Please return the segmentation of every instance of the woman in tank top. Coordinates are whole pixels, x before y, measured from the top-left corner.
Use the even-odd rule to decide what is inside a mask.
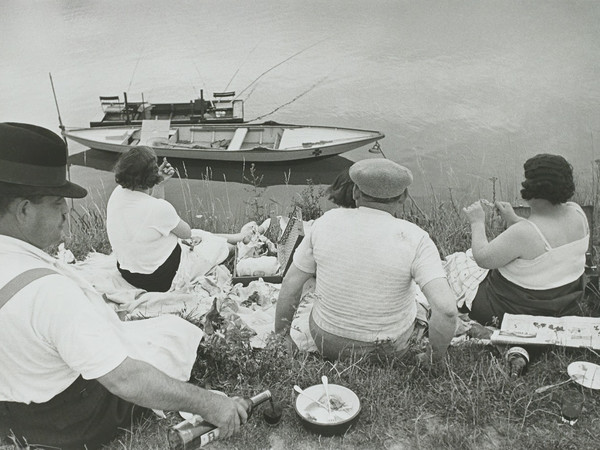
[[[561,155],[539,154],[524,162],[525,180],[522,184],[521,196],[528,202],[531,211],[528,219],[518,217],[508,202],[496,202],[495,206],[509,228],[488,243],[485,228],[485,213],[479,201],[463,209],[471,225],[473,257],[479,266],[491,270],[479,286],[468,317],[484,325],[500,325],[505,313],[554,316],[576,315],[580,312],[578,302],[583,296],[583,276],[590,232],[585,214],[580,206],[573,202],[569,202],[575,191],[571,166]]]

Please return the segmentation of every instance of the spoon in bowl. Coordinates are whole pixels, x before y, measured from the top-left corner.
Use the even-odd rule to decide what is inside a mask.
[[[328,380],[327,376],[323,375],[322,378],[322,384],[323,384],[327,400],[327,407],[329,415],[331,415],[331,403],[328,386]]]
[[[305,396],[308,399],[312,401],[320,406],[325,409],[328,409],[326,405],[321,402],[320,401],[313,398],[301,389],[298,385],[294,385],[294,390],[298,393]]]
[[[304,391],[297,385],[294,385],[293,389],[299,394],[304,396],[322,408],[328,410],[327,406],[320,401],[315,399],[309,395]],[[330,413],[328,418],[330,422],[332,422],[336,420],[341,420],[341,417],[335,414]]]

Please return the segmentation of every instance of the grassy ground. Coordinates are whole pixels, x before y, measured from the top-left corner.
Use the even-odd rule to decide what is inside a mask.
[[[585,390],[585,404],[581,418],[574,427],[560,422],[560,401],[562,394],[573,388],[568,384],[537,395],[533,390],[544,385],[563,381],[567,378],[565,369],[569,362],[577,360],[600,362],[600,358],[588,351],[555,349],[543,354],[530,366],[526,375],[516,380],[508,378],[505,363],[493,348],[469,344],[452,348],[447,366],[435,371],[423,371],[415,366],[410,355],[401,360],[391,360],[379,363],[363,361],[330,363],[311,355],[292,358],[278,350],[276,345],[252,355],[252,368],[243,363],[243,350],[224,358],[220,355],[208,359],[211,373],[205,373],[202,381],[210,387],[237,394],[253,394],[268,388],[285,409],[282,421],[277,427],[270,427],[262,420],[260,407],[240,433],[226,441],[211,443],[212,448],[262,449],[266,448],[283,449],[342,448],[355,449],[574,449],[597,448],[597,434],[600,404],[594,391]],[[361,399],[362,411],[358,421],[343,437],[321,437],[305,431],[294,412],[292,387],[295,383],[304,387],[318,383],[324,373],[331,381],[351,388]],[[112,443],[111,449],[130,449],[167,448],[166,433],[168,421],[149,420]],[[181,420],[171,416],[171,423]]]
[[[209,447],[216,449],[284,449],[340,448],[357,449],[574,449],[598,448],[597,435],[600,425],[600,402],[595,392],[584,388],[585,402],[581,418],[574,427],[560,422],[560,403],[562,395],[576,385],[570,383],[536,395],[535,388],[567,380],[566,366],[572,361],[585,360],[600,364],[600,356],[593,351],[558,348],[549,349],[532,362],[524,376],[514,380],[508,377],[506,364],[498,350],[490,346],[469,342],[451,348],[447,364],[432,371],[423,371],[413,363],[417,348],[403,358],[379,362],[359,361],[330,363],[314,355],[288,355],[277,341],[263,350],[253,350],[241,336],[229,335],[223,340],[214,335],[201,345],[191,382],[232,395],[252,395],[269,388],[284,408],[282,422],[276,427],[269,427],[262,419],[260,407],[238,435],[225,441],[214,441]],[[327,438],[308,433],[294,414],[292,385],[304,387],[319,383],[322,375],[327,375],[330,381],[351,388],[361,398],[362,410],[358,423],[343,436]],[[443,255],[469,248],[469,229],[459,211],[464,205],[451,200],[443,202],[432,197],[430,204],[420,205],[408,200],[404,216],[428,231]],[[182,420],[174,413],[169,413],[167,420],[148,418],[122,434],[110,445],[109,449],[168,449],[166,434],[168,427]],[[90,209],[73,217],[73,235],[68,246],[79,259],[92,249],[108,252],[102,207]],[[322,192],[310,185],[299,198],[299,203],[306,208],[305,217],[320,214]],[[235,229],[249,218],[258,219],[267,212],[258,195],[248,202],[247,217],[227,220],[228,229]],[[211,231],[225,231],[223,224],[213,218],[211,223],[195,224]],[[587,312],[598,312],[597,300],[591,296],[585,306]],[[487,225],[493,233],[499,230],[499,224],[493,220]]]

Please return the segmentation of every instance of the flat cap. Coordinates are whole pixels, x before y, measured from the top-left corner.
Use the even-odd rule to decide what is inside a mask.
[[[385,158],[378,158],[374,159],[367,159],[356,162],[350,167],[349,172],[350,177],[359,189],[363,193],[371,197],[383,199],[392,198],[401,195],[412,182],[413,178],[411,171],[407,168],[397,163]]]

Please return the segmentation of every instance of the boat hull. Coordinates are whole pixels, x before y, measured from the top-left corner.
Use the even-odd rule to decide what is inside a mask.
[[[237,150],[212,148],[188,148],[174,144],[169,146],[144,144],[153,149],[159,157],[167,157],[213,161],[248,162],[281,162],[323,158],[332,156],[356,149],[382,139],[384,135],[376,131],[345,129],[330,127],[310,127],[281,125],[276,128],[302,133],[306,129],[319,131],[320,141],[299,145],[294,148],[274,149],[258,145],[253,148],[249,148]],[[125,136],[135,133],[140,128],[129,127],[110,127],[66,130],[63,134],[69,139],[82,145],[94,149],[119,153],[123,153],[139,145],[113,142]],[[326,134],[329,129],[333,133],[341,133],[345,130],[354,134],[354,138],[340,139],[336,142],[328,142],[321,138]],[[262,125],[253,126],[245,124],[239,127],[252,129],[258,127],[264,129],[270,127]],[[219,126],[214,124],[210,130],[220,131]],[[181,127],[173,126],[171,132],[179,128],[188,129],[191,127]],[[231,129],[230,124],[222,129]]]

